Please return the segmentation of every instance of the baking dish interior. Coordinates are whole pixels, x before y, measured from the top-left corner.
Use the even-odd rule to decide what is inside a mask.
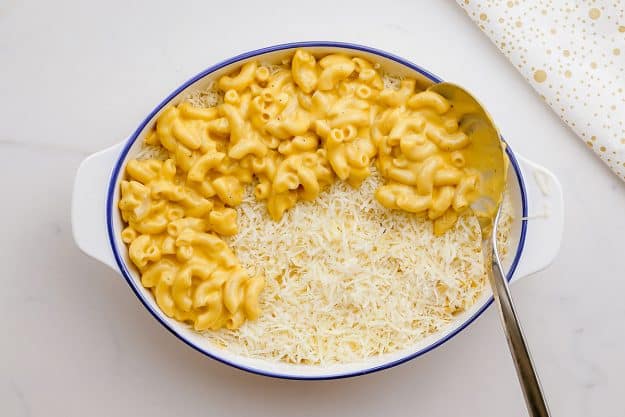
[[[210,68],[190,80],[165,99],[144,121],[128,141],[121,154],[111,177],[107,202],[107,219],[110,242],[122,273],[135,293],[150,312],[168,329],[187,344],[213,358],[245,370],[270,376],[298,379],[319,379],[343,377],[366,373],[396,365],[426,352],[446,341],[473,321],[492,301],[491,292],[487,289],[470,309],[458,315],[455,321],[443,330],[424,339],[409,348],[390,354],[377,356],[361,362],[325,366],[311,365],[297,365],[243,357],[211,344],[204,338],[185,325],[164,315],[160,310],[150,292],[141,285],[139,273],[129,260],[126,246],[121,239],[121,232],[124,226],[119,211],[116,206],[119,199],[119,183],[123,177],[125,163],[140,152],[145,135],[153,128],[158,116],[167,105],[176,105],[194,91],[203,90],[222,75],[231,72],[247,61],[254,59],[263,62],[276,63],[288,58],[296,48],[303,47],[315,54],[342,52],[355,56],[361,56],[373,62],[377,62],[385,72],[393,75],[414,77],[422,87],[441,81],[437,77],[410,63],[384,52],[354,45],[322,43],[301,43],[274,47],[239,56]],[[510,279],[522,252],[525,232],[525,223],[522,219],[526,212],[526,203],[522,176],[512,152],[508,147],[508,152],[511,162],[508,174],[508,187],[511,197],[514,215],[509,253],[504,265]]]

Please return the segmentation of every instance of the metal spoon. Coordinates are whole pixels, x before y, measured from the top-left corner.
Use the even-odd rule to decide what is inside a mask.
[[[487,271],[494,296],[523,392],[530,417],[548,417],[549,413],[536,371],[516,314],[506,278],[501,265],[496,243],[497,227],[508,167],[508,162],[499,133],[490,116],[473,96],[461,87],[444,82],[430,86],[427,90],[435,92],[446,98],[451,104],[450,112],[459,119],[459,127],[471,140],[470,145],[464,150],[467,169],[472,170],[478,176],[476,200],[471,206],[479,219],[482,235],[482,249],[485,259],[485,264],[491,266]]]

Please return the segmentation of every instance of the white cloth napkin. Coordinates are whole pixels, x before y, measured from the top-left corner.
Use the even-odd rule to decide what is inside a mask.
[[[524,76],[541,96],[553,109],[577,134],[620,178],[625,180],[625,0],[462,0],[456,0],[459,4],[482,30]]]

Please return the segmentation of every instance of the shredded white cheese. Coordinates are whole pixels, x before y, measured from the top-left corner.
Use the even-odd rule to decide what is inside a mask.
[[[155,146],[143,144],[143,145],[135,157],[135,159],[140,160],[153,159],[166,161],[169,157],[169,153],[164,147],[160,146]]]
[[[431,222],[425,218],[383,207],[372,197],[381,180],[375,171],[357,190],[339,180],[313,202],[300,202],[277,223],[270,219],[263,204],[256,201],[250,191],[238,209],[240,231],[228,242],[250,274],[265,273],[267,285],[261,296],[262,315],[258,320],[246,322],[240,329],[202,333],[214,344],[245,356],[294,363],[322,365],[353,362],[372,356],[407,348],[423,338],[444,329],[461,312],[469,308],[480,295],[487,282],[481,253],[479,224],[474,216],[464,215],[453,229],[439,237],[433,235]],[[498,230],[499,250],[503,257],[507,252],[512,219],[510,199],[506,196]]]
[[[260,62],[261,66],[267,67],[271,76],[275,74],[281,70],[285,69],[285,65],[283,62],[283,65],[278,65],[273,63],[265,62]],[[287,60],[287,64],[289,63]]]
[[[202,90],[197,90],[190,92],[184,100],[188,102],[197,107],[215,107],[223,102],[223,94],[220,94],[213,85],[215,83],[211,83],[206,89]]]
[[[384,88],[396,90],[399,90],[401,82],[403,79],[403,77],[387,74],[385,73],[382,78],[384,84]]]

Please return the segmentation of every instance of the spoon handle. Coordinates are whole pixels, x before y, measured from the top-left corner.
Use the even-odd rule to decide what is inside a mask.
[[[550,415],[530,353],[520,326],[510,294],[507,281],[504,277],[495,244],[496,240],[492,237],[491,241],[492,247],[492,268],[489,268],[489,278],[508,343],[522,388],[530,417],[546,417]]]

